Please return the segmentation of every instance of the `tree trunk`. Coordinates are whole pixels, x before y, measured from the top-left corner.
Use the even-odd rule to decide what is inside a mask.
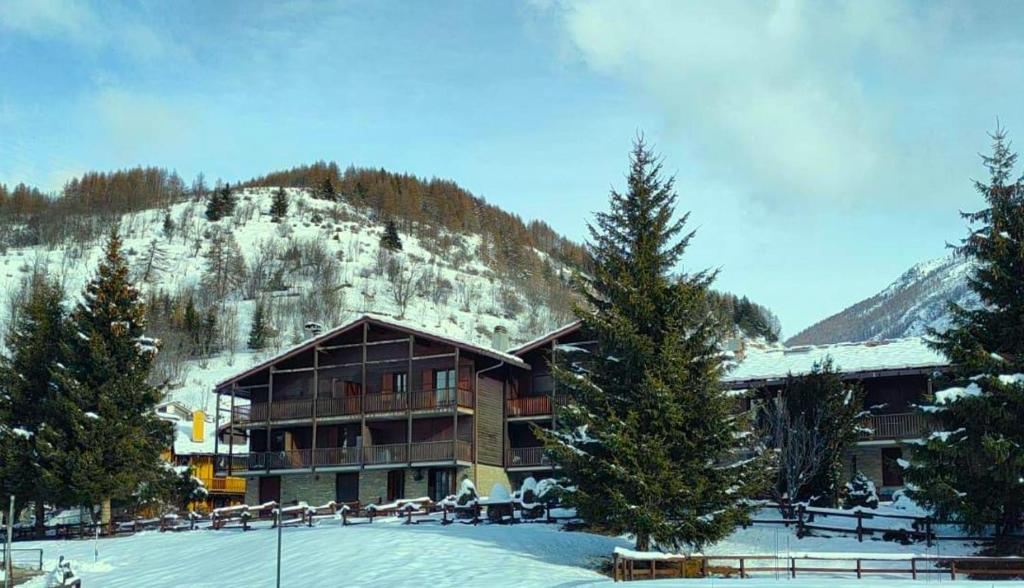
[[[34,506],[35,519],[34,528],[42,537],[45,531],[45,506],[42,500],[36,499]]]
[[[105,531],[109,534],[111,527],[111,522],[112,518],[111,509],[111,499],[108,497],[104,497],[101,502],[101,523]]]
[[[644,552],[649,551],[650,547],[650,539],[649,534],[641,532],[636,534],[636,551]]]

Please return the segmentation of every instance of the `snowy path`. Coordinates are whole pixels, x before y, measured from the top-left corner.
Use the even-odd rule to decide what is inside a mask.
[[[430,588],[540,586],[565,587],[610,586],[612,581],[594,570],[601,558],[609,557],[615,546],[629,547],[625,540],[582,533],[562,532],[552,525],[528,524],[513,526],[419,525],[407,527],[392,520],[342,528],[329,520],[314,528],[288,528],[284,530],[283,587],[351,586],[360,587],[426,586]],[[176,587],[273,586],[276,532],[258,530],[245,533],[239,531],[151,532],[99,542],[99,562],[93,563],[93,541],[19,543],[19,547],[43,547],[48,569],[61,553],[70,559],[86,587]],[[832,553],[850,556],[858,553],[889,556],[938,555],[936,549],[926,550],[923,545],[904,546],[882,541],[859,542],[848,537],[795,539],[785,532],[766,526],[740,531],[708,552],[723,554],[756,553],[786,553],[786,541],[789,537],[789,554]],[[795,579],[767,577],[750,579],[662,580],[637,586],[675,587],[684,586],[736,586],[751,588],[766,586],[860,588],[894,585],[909,586],[941,582],[937,576],[922,580],[831,578],[819,575]],[[946,544],[940,554],[971,553],[968,545]],[[957,582],[956,585],[989,586],[991,582]],[[1024,582],[1000,582],[999,586],[1024,586]],[[954,584],[944,577],[941,584]]]

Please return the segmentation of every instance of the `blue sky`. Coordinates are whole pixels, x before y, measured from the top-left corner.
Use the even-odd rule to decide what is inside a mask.
[[[0,0],[0,183],[28,182],[52,190],[83,170],[153,164],[231,181],[321,158],[448,178],[525,218],[542,218],[571,237],[581,239],[590,212],[605,207],[609,186],[621,184],[631,138],[641,129],[659,149],[678,182],[681,204],[699,230],[685,265],[721,268],[718,288],[744,293],[776,310],[788,335],[880,289],[913,263],[944,254],[944,244],[964,234],[957,211],[978,206],[969,180],[984,174],[977,159],[997,118],[1017,137],[1023,136],[1024,48],[1021,11],[1011,3],[763,2],[616,1],[568,2],[94,2],[51,0]]]

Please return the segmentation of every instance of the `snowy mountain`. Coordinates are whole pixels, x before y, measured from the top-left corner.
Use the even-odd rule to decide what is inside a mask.
[[[969,307],[977,304],[977,299],[967,286],[967,278],[972,268],[972,261],[951,254],[947,256],[915,265],[879,293],[809,327],[788,340],[787,345],[816,344],[885,339],[922,335],[930,328],[942,330],[948,326],[947,302],[953,301]]]
[[[480,235],[455,235],[438,228],[439,238],[426,242],[409,233],[401,233],[402,251],[383,251],[379,241],[385,226],[368,211],[345,203],[314,198],[311,190],[288,188],[289,214],[279,223],[269,215],[275,188],[248,188],[237,192],[235,214],[213,223],[205,217],[206,202],[194,199],[124,215],[119,219],[124,248],[136,280],[154,308],[165,310],[151,313],[149,330],[164,341],[158,372],[171,384],[170,398],[192,407],[209,409],[211,384],[310,336],[304,325],[312,320],[329,328],[365,313],[375,313],[488,346],[495,326],[505,326],[512,343],[526,341],[569,320],[570,295],[554,295],[568,269],[542,252],[531,251],[551,267],[553,274],[533,287],[526,280],[501,276],[479,253],[487,248]],[[102,238],[56,245],[9,248],[0,258],[0,292],[5,292],[0,323],[10,320],[15,298],[34,271],[41,269],[60,280],[71,300],[77,299],[85,282],[93,276],[104,247]],[[200,320],[215,323],[210,348],[199,355],[183,351],[182,333],[167,326],[182,314],[183,299],[196,304]],[[246,343],[257,304],[263,304],[273,333],[265,349],[253,352]]]

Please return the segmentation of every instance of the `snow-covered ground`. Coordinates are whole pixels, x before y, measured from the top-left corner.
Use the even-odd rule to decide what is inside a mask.
[[[569,586],[576,587],[610,585],[612,580],[596,571],[617,547],[630,547],[626,539],[559,530],[555,525],[533,523],[510,526],[457,524],[446,526],[430,523],[408,526],[390,518],[367,525],[341,526],[334,520],[323,520],[316,528],[296,527],[283,529],[282,587],[344,586],[405,586],[456,587]],[[18,547],[42,547],[48,570],[60,555],[70,558],[85,587],[171,587],[274,586],[277,533],[265,528],[248,532],[207,530],[176,533],[147,532],[98,542],[99,557],[94,562],[94,541],[18,543]],[[739,531],[707,552],[711,554],[777,554],[781,556],[825,555],[903,558],[974,553],[971,545],[947,542],[930,549],[921,544],[906,546],[879,540],[856,541],[854,537],[814,537],[797,540],[786,527],[758,526]],[[908,586],[909,576],[858,580],[849,574],[834,577],[818,574],[792,580],[782,575],[766,574],[751,579],[659,580],[656,587],[732,585],[754,588],[765,586]],[[947,577],[930,576],[916,583],[951,583]],[[28,586],[44,586],[41,578]],[[1001,581],[1000,586],[1024,584]],[[956,582],[978,586],[979,582]]]

